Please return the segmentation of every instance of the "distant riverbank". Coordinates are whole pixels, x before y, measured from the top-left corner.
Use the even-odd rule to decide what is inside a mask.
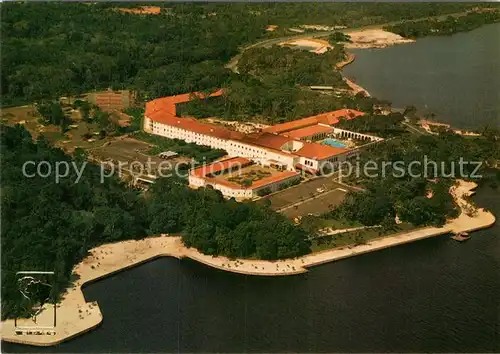
[[[392,102],[392,107],[405,107],[411,105],[416,106],[419,116],[433,115],[433,120],[449,124],[457,129],[478,130],[485,126],[500,127],[500,102],[498,98],[500,86],[498,76],[492,74],[500,71],[500,60],[497,46],[492,45],[500,40],[500,24],[492,24],[467,32],[458,33],[451,36],[436,36],[419,38],[413,45],[397,45],[382,49],[350,49],[356,56],[356,60],[343,68],[343,74],[365,88],[374,97]]]
[[[370,97],[370,95],[368,91],[359,85],[354,82],[354,81],[343,75],[343,79],[345,83],[349,86],[353,93],[355,95],[361,92],[362,92],[366,95],[364,96]],[[354,53],[348,52],[346,54],[346,59],[336,64],[336,69],[340,70],[346,66],[354,62],[356,57]]]
[[[473,182],[462,182],[450,191],[462,209],[461,215],[440,228],[428,227],[404,233],[379,238],[362,245],[338,248],[310,254],[299,258],[275,261],[239,259],[231,260],[225,257],[214,257],[202,254],[195,249],[185,247],[179,237],[169,236],[152,237],[136,241],[126,241],[103,245],[89,251],[90,255],[74,268],[73,274],[78,278],[63,297],[57,307],[58,321],[55,335],[50,336],[28,335],[30,334],[17,335],[13,320],[2,321],[2,339],[9,342],[41,346],[55,345],[95,328],[102,322],[103,318],[98,304],[86,302],[81,289],[86,285],[126,269],[142,264],[158,257],[167,256],[179,258],[189,258],[212,267],[231,272],[250,275],[273,276],[291,275],[307,272],[307,268],[326,263],[362,254],[443,234],[477,230],[491,226],[495,221],[493,214],[483,209],[478,209],[473,216],[466,214],[469,204],[466,198],[473,193],[472,191],[476,186]],[[38,317],[39,323],[43,323],[53,315],[47,308]],[[31,319],[23,319],[18,322],[29,322]]]

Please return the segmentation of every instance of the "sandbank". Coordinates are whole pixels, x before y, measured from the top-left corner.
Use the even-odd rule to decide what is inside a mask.
[[[379,29],[369,29],[367,30],[359,30],[345,31],[345,33],[350,36],[352,43],[346,43],[344,48],[383,48],[394,45],[399,44],[413,43],[416,41],[412,39],[405,38],[397,34]]]

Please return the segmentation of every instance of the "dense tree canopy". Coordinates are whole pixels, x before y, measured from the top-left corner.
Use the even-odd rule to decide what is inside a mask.
[[[221,13],[215,18],[203,18],[195,11],[184,10],[184,6],[175,6],[176,12],[141,16],[123,13],[98,5],[59,3],[18,3],[2,6],[2,96],[5,104],[73,94],[109,87],[118,88],[136,88],[145,93],[147,97],[155,97],[219,86],[228,78],[229,72],[223,68],[223,63],[236,53],[238,45],[255,39],[264,33],[263,25],[246,14],[239,13],[237,8]]]
[[[178,111],[182,114],[191,115],[199,118],[216,116],[224,119],[246,121],[262,121],[272,124],[284,122],[344,108],[350,108],[370,113],[374,111],[374,106],[381,101],[373,97],[366,97],[361,94],[354,96],[347,94],[336,95],[323,93],[293,86],[269,84],[247,75],[241,74],[239,80],[233,80],[226,89],[223,97],[197,100],[181,105]]]
[[[391,140],[376,144],[364,150],[358,162],[361,170],[360,176],[352,176],[346,180],[355,181],[366,188],[366,192],[356,193],[350,192],[344,203],[330,214],[333,218],[355,220],[367,225],[386,224],[393,224],[396,214],[402,220],[418,226],[427,225],[441,225],[449,218],[457,215],[457,209],[449,191],[455,180],[461,178],[480,182],[486,173],[491,162],[500,160],[500,141],[497,136],[470,138],[461,136],[452,132],[444,132],[440,135],[400,135]],[[365,171],[363,166],[375,166]],[[389,127],[389,132],[394,130]]]
[[[180,233],[186,245],[194,247],[207,254],[274,259],[297,256],[309,252],[309,246],[305,232],[283,216],[253,202],[243,203],[224,199],[219,191],[208,189],[191,190],[185,185],[187,181],[174,178],[160,179],[148,192],[145,197],[136,190],[129,188],[115,176],[101,180],[100,167],[86,162],[80,153],[74,161],[60,149],[51,147],[43,137],[34,143],[29,133],[21,126],[9,127],[1,125],[1,132],[2,206],[1,210],[2,244],[2,317],[11,316],[18,311],[16,305],[19,299],[15,275],[17,271],[29,269],[56,271],[55,295],[67,286],[72,267],[87,254],[87,250],[99,244],[163,233]],[[27,177],[23,174],[23,164],[28,161],[38,162],[47,161],[52,169],[52,174],[45,178],[38,175]],[[71,164],[67,176],[56,182],[54,172],[56,163],[75,163],[79,171],[84,167],[80,179]],[[31,175],[36,171],[36,165],[29,164],[25,172]],[[40,170],[45,175],[47,166]]]
[[[418,21],[410,21],[384,27],[387,30],[398,34],[404,37],[414,38],[432,35],[450,35],[459,32],[463,32],[472,30],[484,25],[493,23],[500,22],[500,7],[495,11],[477,12],[458,17],[449,16],[444,20],[431,19]]]
[[[376,98],[327,95],[302,89],[300,85],[327,84],[341,87],[340,74],[333,69],[333,62],[343,54],[338,46],[322,57],[283,48],[255,49],[242,57],[242,75],[235,75],[223,66],[242,46],[276,34],[265,32],[266,25],[273,24],[284,27],[310,23],[332,25],[357,26],[457,12],[483,4],[389,4],[319,3],[211,4],[175,3],[161,4],[160,15],[136,15],[117,11],[115,7],[130,7],[134,4],[100,3],[24,3],[2,4],[2,73],[1,77],[2,105],[47,100],[40,104],[39,111],[44,119],[65,129],[65,112],[52,100],[62,95],[66,96],[109,87],[135,89],[146,99],[190,91],[227,87],[225,95],[219,99],[194,101],[184,106],[187,112],[200,116],[214,115],[234,119],[264,119],[271,122],[280,122],[346,107],[372,113]],[[43,137],[34,142],[25,128],[1,126],[2,203],[1,214],[2,238],[2,317],[9,317],[19,312],[15,272],[24,269],[52,270],[56,272],[56,295],[67,286],[72,267],[87,254],[89,248],[104,243],[162,233],[181,234],[185,244],[208,254],[273,259],[298,256],[308,252],[310,245],[306,233],[283,216],[252,202],[240,203],[222,198],[221,193],[212,189],[189,190],[183,180],[173,178],[161,179],[144,195],[113,177],[102,180],[99,166],[88,163],[80,176],[70,167],[68,176],[55,183],[54,177],[23,177],[23,163],[46,161],[54,168],[56,162],[75,163],[80,169],[84,164],[84,154],[77,153],[74,161],[59,149],[51,147]],[[363,181],[366,193],[353,194],[333,213],[369,225],[388,222],[396,215],[417,225],[442,224],[445,217],[454,215],[454,205],[446,192],[451,180],[438,181],[433,188],[427,180],[390,177]],[[469,159],[498,161],[500,149],[494,133],[486,138],[466,140],[455,135],[411,137],[376,145],[363,158],[410,161],[427,155],[437,160],[454,161],[462,155]],[[392,116],[382,126],[375,115],[360,121],[362,131],[398,135],[400,117]],[[162,146],[184,151],[186,155],[213,159],[224,153],[166,140]],[[85,120],[97,121],[102,130],[109,129],[109,117],[88,107],[79,107]],[[422,197],[429,187],[435,195],[432,199]]]
[[[173,3],[154,5],[162,8],[160,15],[137,15],[115,11],[116,7],[133,7],[134,4],[100,3],[67,3],[55,2],[37,3],[26,2],[2,4],[2,74],[1,79],[2,105],[13,105],[45,98],[53,99],[61,95],[70,95],[108,87],[138,89],[147,98],[222,86],[231,76],[223,64],[238,51],[238,47],[272,34],[264,31],[268,24],[287,26],[312,23],[317,24],[357,26],[457,12],[483,5],[446,3],[440,4],[387,4],[321,3],[215,4]]]
[[[304,86],[321,85],[327,85],[337,87],[347,87],[339,71],[334,70],[336,63],[342,61],[345,56],[343,45],[336,45],[321,56],[304,50],[298,50],[288,47],[274,46],[270,48],[255,48],[245,51],[238,63],[238,68],[240,72],[254,76],[267,83],[285,86],[289,86],[300,85]]]
[[[351,120],[343,119],[336,125],[342,129],[350,130],[362,133],[372,134],[384,138],[388,138],[408,134],[406,128],[402,125],[404,118],[402,114],[398,113],[392,113],[388,115],[384,115],[368,114]]]

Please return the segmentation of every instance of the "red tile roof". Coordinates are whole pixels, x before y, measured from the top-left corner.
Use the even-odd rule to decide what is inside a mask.
[[[248,165],[253,162],[243,157],[235,157],[219,161],[214,162],[210,164],[199,167],[190,171],[190,174],[199,177],[203,178],[207,175],[215,173],[224,171],[234,167],[243,167]]]
[[[201,134],[215,137],[221,139],[238,139],[245,134],[243,134],[226,128],[219,125],[212,124],[199,122],[195,119],[189,118],[183,118],[167,115],[162,112],[157,112],[150,115],[149,114],[149,118],[156,122],[160,123]]]
[[[329,125],[333,125],[338,123],[342,117],[349,119],[352,119],[365,114],[363,112],[351,109],[342,109],[336,111],[320,114],[313,117],[317,119],[319,124],[320,123]]]
[[[347,152],[349,150],[342,148],[338,148],[327,145],[323,145],[318,143],[310,143],[301,141],[300,143],[303,147],[293,152],[288,152],[280,151],[283,153],[320,160],[324,159]],[[282,146],[289,142],[293,142],[294,138],[263,132],[265,133],[257,133],[249,134],[240,139],[242,142],[275,150],[280,150]]]
[[[292,139],[282,136],[268,133],[264,132],[265,133],[253,133],[242,136],[239,141],[250,144],[268,148],[275,150],[281,150],[281,147]]]
[[[293,156],[300,156],[320,160],[349,151],[347,149],[337,148],[321,144],[300,142],[304,146],[295,152],[282,151],[281,148],[287,143],[292,141],[296,138],[302,136],[309,136],[308,133],[321,132],[330,132],[331,128],[319,126],[318,123],[329,124],[335,124],[331,122],[338,122],[338,118],[343,116],[352,118],[364,114],[358,111],[346,109],[325,113],[320,115],[286,123],[267,128],[262,132],[258,133],[246,134],[240,133],[215,124],[202,123],[193,118],[181,118],[176,116],[176,104],[189,101],[193,94],[181,94],[179,95],[156,99],[146,103],[145,115],[153,121],[201,134],[215,137],[220,139],[240,141],[244,143],[274,150],[274,152]],[[208,96],[220,96],[224,91],[220,90]],[[280,133],[294,131],[288,134],[278,135],[273,133]],[[207,97],[197,93],[193,93],[201,97]]]
[[[313,125],[311,126],[302,128],[284,133],[281,135],[296,139],[300,139],[308,137],[312,137],[313,135],[325,133],[329,133],[333,132],[334,128],[322,125]]]
[[[317,143],[304,143],[303,147],[294,153],[299,156],[317,160],[322,160],[350,151],[347,149],[334,147]]]
[[[314,125],[318,123],[317,119],[313,117],[308,117],[310,118],[305,118],[293,121],[275,125],[267,128],[263,129],[264,132],[272,133],[276,133],[277,134],[287,132],[293,130],[298,129],[309,126]]]
[[[335,111],[324,113],[318,115],[305,118],[293,121],[272,126],[267,128],[263,130],[265,132],[281,134],[282,133],[322,123],[322,124],[331,125],[338,123],[341,117],[346,117],[344,118],[350,119],[354,118],[358,116],[364,115],[364,113],[356,110],[348,109],[342,109]]]
[[[223,90],[219,90],[209,95],[208,96],[200,93],[193,93],[183,94],[160,98],[150,101],[146,103],[145,115],[149,117],[153,113],[161,111],[161,112],[175,116],[176,114],[176,109],[175,105],[181,103],[190,101],[193,95],[202,98],[210,97],[214,97],[222,95]]]
[[[283,171],[268,177],[266,177],[254,182],[251,186],[245,187],[239,184],[219,178],[206,177],[206,175],[216,172],[217,167],[214,166],[212,170],[211,165],[208,165],[195,169],[190,172],[191,174],[201,178],[205,179],[207,183],[212,184],[219,184],[233,189],[248,190],[252,190],[263,187],[276,182],[287,179],[291,177],[299,175],[299,172],[289,171]],[[252,162],[238,156],[238,158],[234,158],[219,162],[231,162],[228,164],[230,167],[238,165],[240,163],[240,167],[244,167]],[[237,160],[245,160],[248,162],[246,164],[242,162],[238,162]],[[202,170],[206,167],[206,171]],[[217,170],[220,171],[225,170],[223,169]],[[234,163],[230,163],[233,161],[235,161]],[[215,162],[214,165],[217,165]]]
[[[298,172],[290,171],[283,171],[273,176],[270,176],[266,178],[264,178],[253,183],[249,188],[250,189],[254,189],[262,187],[278,181],[284,180],[294,176],[296,176],[300,174]]]
[[[198,122],[196,119],[188,118],[181,118],[176,116],[176,104],[190,101],[193,95],[203,98],[208,97],[199,93],[195,93],[191,94],[183,94],[155,99],[146,103],[145,116],[156,122],[172,126],[202,134],[224,139],[239,139],[243,134],[230,130],[218,125]],[[220,96],[223,92],[221,89],[207,96],[209,97]]]

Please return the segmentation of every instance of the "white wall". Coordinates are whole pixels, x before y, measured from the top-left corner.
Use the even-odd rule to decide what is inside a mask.
[[[280,186],[289,182],[299,180],[301,176],[300,175],[300,174],[295,175],[297,176],[292,176],[282,180],[254,189],[252,192],[253,197],[257,197],[259,191],[268,188],[273,192],[274,192],[278,191]]]
[[[270,160],[275,160],[286,165],[287,169],[291,171],[295,171],[295,165],[299,163],[309,168],[317,170],[321,169],[322,165],[330,161],[334,163],[339,163],[345,160],[347,155],[351,155],[352,151],[346,154],[338,155],[332,158],[318,161],[318,160],[294,156],[285,152],[274,152],[269,149],[244,143],[236,140],[227,140],[193,132],[173,126],[168,125],[152,121],[147,117],[145,117],[144,124],[145,131],[149,131],[153,134],[162,136],[173,139],[178,139],[183,140],[189,143],[195,143],[199,145],[206,145],[216,149],[223,149],[227,151],[229,156],[234,157],[239,156],[247,158],[257,162],[263,165],[270,165]],[[148,129],[152,126],[152,130]],[[300,147],[298,145],[293,147]]]
[[[183,140],[189,143],[195,143],[199,145],[206,145],[216,149],[223,149],[227,151],[229,156],[233,157],[238,156],[245,157],[263,164],[269,164],[268,160],[276,160],[286,165],[288,170],[295,171],[296,158],[286,153],[277,153],[265,148],[256,146],[233,140],[227,140],[207,135],[200,134],[176,127],[156,122],[151,122],[149,118],[145,117],[144,124],[144,130],[156,135],[164,136],[171,139],[178,139]],[[148,127],[152,126],[152,130]]]
[[[347,130],[336,128],[334,128],[333,135],[337,137],[346,138],[353,138],[361,140],[380,141],[385,140],[382,138],[371,135],[359,133]]]
[[[196,188],[205,187],[209,185],[218,190],[225,196],[229,198],[233,197],[239,199],[250,199],[258,196],[258,191],[263,189],[268,188],[273,192],[277,191],[282,184],[288,183],[292,181],[300,179],[300,174],[295,175],[297,176],[292,176],[286,179],[282,180],[254,189],[249,188],[247,189],[242,187],[240,188],[234,188],[218,183],[214,181],[207,181],[206,179],[191,175],[189,175],[189,187]]]

